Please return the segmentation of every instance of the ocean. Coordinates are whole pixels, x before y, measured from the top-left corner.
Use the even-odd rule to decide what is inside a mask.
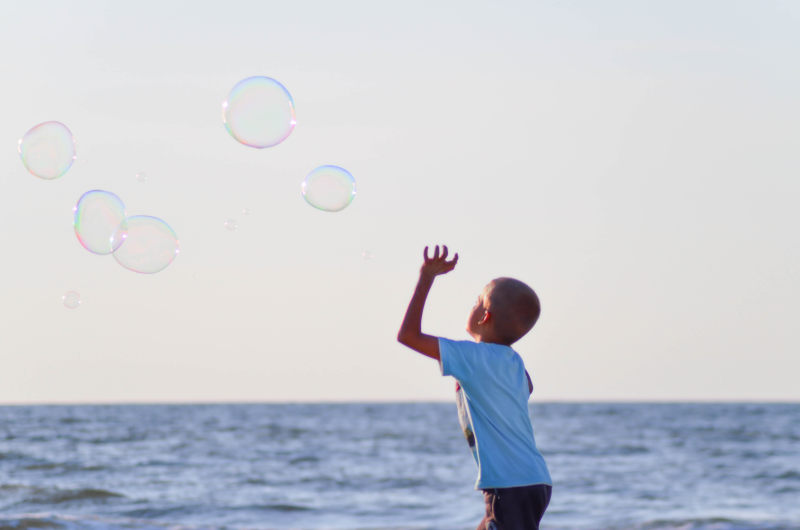
[[[483,514],[482,495],[473,489],[476,468],[458,426],[455,404],[437,403],[263,404],[0,406],[0,530],[25,528],[68,529],[475,529]],[[554,478],[553,498],[542,523],[542,529],[672,529],[691,530],[800,529],[800,404],[722,404],[534,403],[530,409],[538,444]]]

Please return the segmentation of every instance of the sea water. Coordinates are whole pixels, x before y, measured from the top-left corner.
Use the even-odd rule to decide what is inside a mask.
[[[389,404],[273,404],[12,406],[0,407],[0,528],[111,529],[474,529],[484,513],[481,495],[473,489],[476,468],[458,427],[454,403]],[[583,404],[534,402],[530,410],[539,446],[547,461],[555,483],[552,501],[541,526],[545,529],[800,529],[800,404]]]

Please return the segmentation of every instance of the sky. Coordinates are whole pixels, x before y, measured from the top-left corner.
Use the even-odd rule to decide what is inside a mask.
[[[799,210],[800,176],[800,4],[790,1],[478,1],[108,2],[12,2],[0,7],[4,114],[0,129],[0,357],[0,403],[287,401],[415,401],[452,399],[453,382],[440,376],[436,363],[396,343],[397,330],[414,287],[424,245],[446,244],[461,256],[455,271],[437,279],[425,309],[424,332],[464,340],[467,315],[483,286],[494,277],[514,276],[533,286],[542,300],[543,314],[532,332],[515,345],[534,379],[534,399],[546,401],[800,400]],[[180,255],[157,274],[137,274],[83,248],[74,234],[72,210],[80,195],[93,188],[111,191],[124,200],[129,215],[158,215],[180,238]],[[297,126],[287,140],[274,147],[256,150],[234,141],[222,124],[220,105],[236,82],[258,74],[279,80],[294,98]],[[48,182],[27,173],[17,151],[18,140],[34,125],[51,119],[65,123],[76,137],[77,159],[65,176]],[[344,211],[317,211],[303,200],[299,186],[308,172],[324,163],[345,167],[357,181],[357,197]],[[70,290],[81,294],[78,309],[65,308],[61,297]]]

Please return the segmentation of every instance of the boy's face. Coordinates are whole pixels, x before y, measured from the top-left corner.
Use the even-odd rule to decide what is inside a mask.
[[[478,298],[469,315],[466,330],[474,339],[479,340],[483,332],[482,326],[486,323],[485,317],[489,308],[488,299],[492,287],[492,283],[489,283],[479,295]]]

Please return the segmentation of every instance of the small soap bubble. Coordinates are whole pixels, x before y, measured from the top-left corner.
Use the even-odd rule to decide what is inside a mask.
[[[251,210],[248,208],[243,208],[241,212],[243,216],[248,216],[251,214]]]
[[[138,215],[128,217],[126,230],[119,230],[112,235],[112,244],[116,245],[113,255],[116,261],[124,267],[135,272],[146,274],[156,273],[167,267],[179,253],[179,244],[177,236],[170,226],[161,219],[153,216]]]
[[[18,151],[24,165],[29,172],[37,177],[48,180],[59,178],[69,170],[76,157],[75,141],[71,132],[67,126],[57,121],[47,121],[39,124],[28,130],[18,143]]]
[[[284,141],[292,132],[296,124],[293,99],[287,89],[277,80],[262,76],[253,76],[240,81],[235,85],[222,105],[223,113],[223,122],[230,135],[242,144],[256,148],[272,147]]]
[[[117,234],[123,234],[127,228],[125,206],[121,199],[116,195],[110,192],[102,190],[91,190],[81,196],[73,209],[75,233],[81,245],[91,252],[103,255],[113,253],[122,242],[122,239],[113,240],[112,235]]]
[[[79,307],[82,303],[80,294],[75,291],[67,291],[62,297],[62,301],[64,306],[69,309],[75,309]]]
[[[146,183],[148,178],[147,174],[144,172],[138,172],[135,176],[137,182],[142,183]]]
[[[305,200],[312,206],[321,210],[332,212],[340,211],[349,205],[356,195],[355,179],[346,169],[332,165],[323,165],[315,169],[308,174],[302,184],[302,193]]]
[[[224,227],[229,231],[234,231],[238,229],[238,225],[236,221],[233,219],[227,219],[223,224]]]
[[[362,259],[366,260],[370,260],[374,258],[374,254],[371,251],[367,250],[363,250],[361,254]]]

